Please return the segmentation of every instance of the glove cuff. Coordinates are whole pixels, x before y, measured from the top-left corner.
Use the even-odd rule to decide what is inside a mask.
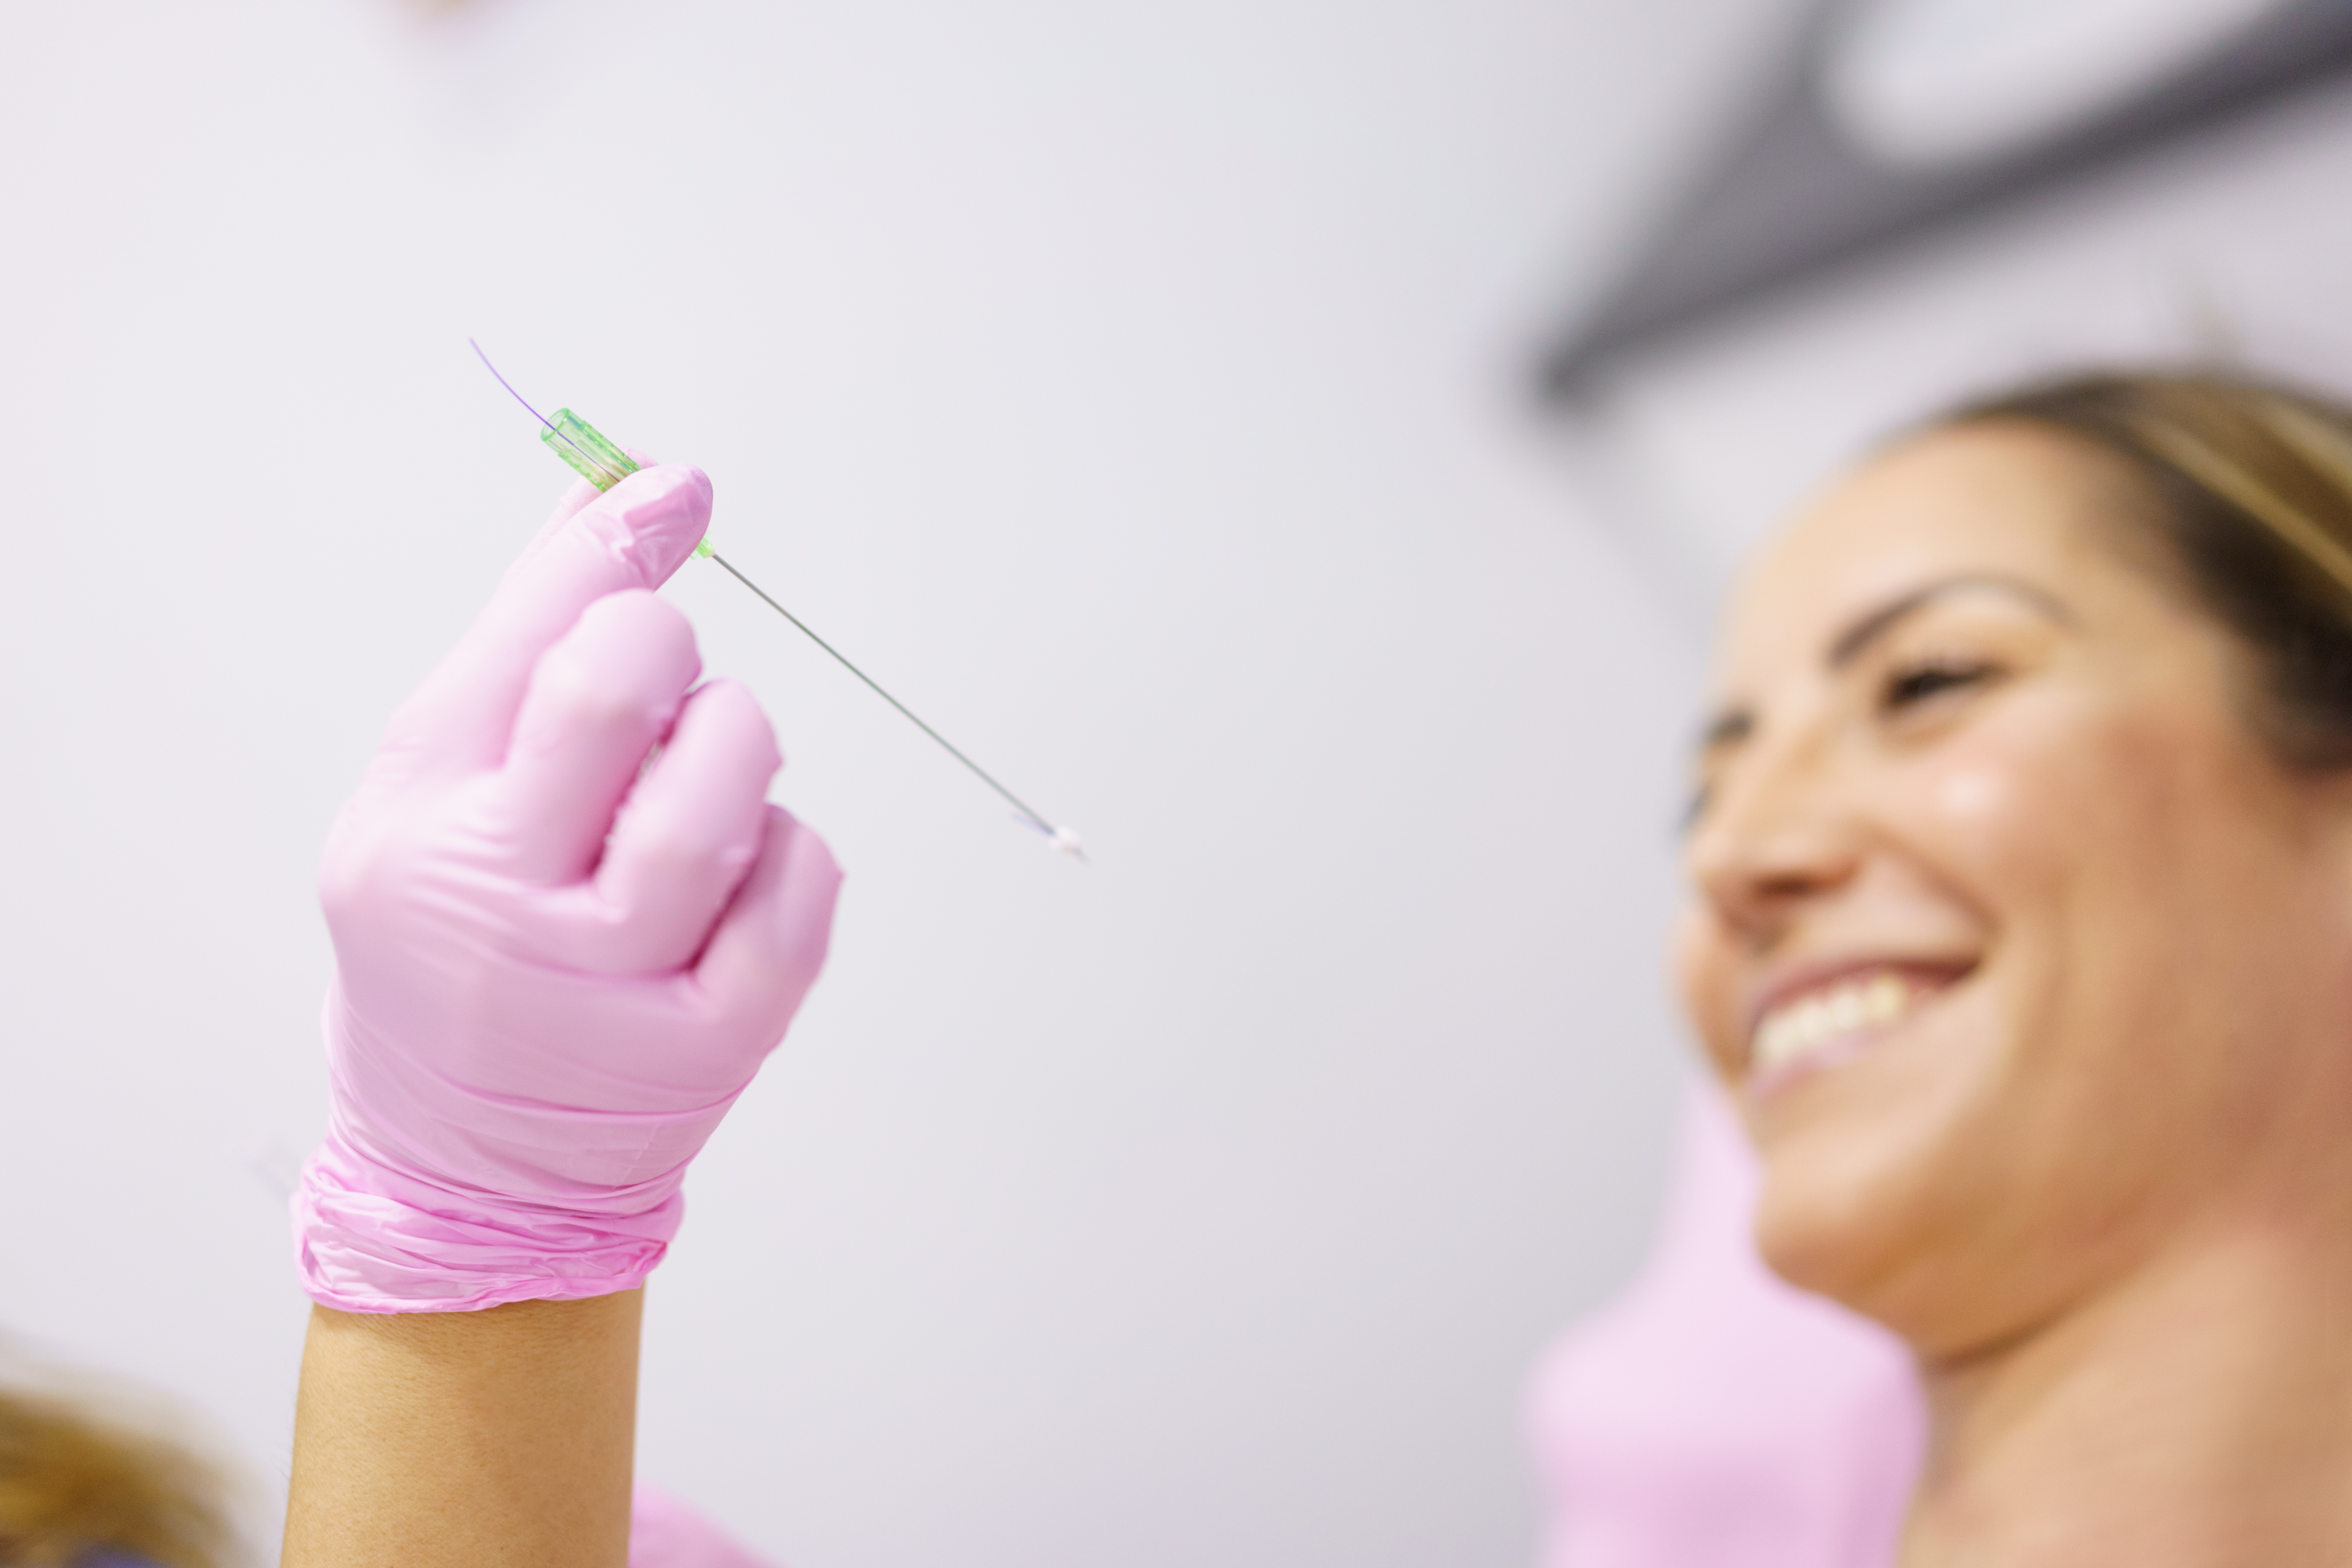
[[[676,1191],[641,1215],[593,1215],[441,1186],[366,1160],[332,1133],[307,1161],[291,1205],[298,1268],[305,1291],[320,1305],[353,1313],[448,1312],[476,1310],[519,1300],[582,1299],[635,1289],[662,1258],[683,1216],[683,1194]]]

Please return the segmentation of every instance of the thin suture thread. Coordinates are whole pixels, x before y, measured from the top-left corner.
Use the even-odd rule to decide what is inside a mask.
[[[468,343],[489,372],[518,403],[543,425],[555,438],[593,468],[607,474],[609,482],[618,482],[625,475],[613,474],[601,459],[583,448],[525,399],[498,370],[476,340],[469,337]]]

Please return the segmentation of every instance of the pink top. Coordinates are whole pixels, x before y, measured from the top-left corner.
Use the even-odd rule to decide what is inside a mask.
[[[1908,1352],[1890,1333],[1837,1306],[1789,1287],[1763,1267],[1749,1237],[1759,1178],[1754,1157],[1728,1106],[1711,1086],[1692,1093],[1683,1114],[1673,1187],[1653,1253],[1629,1288],[1556,1341],[1535,1378],[1528,1416],[1550,1514],[1542,1568],[1886,1568],[1925,1446],[1925,1408]]]

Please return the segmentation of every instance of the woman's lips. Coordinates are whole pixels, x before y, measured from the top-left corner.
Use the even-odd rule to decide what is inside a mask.
[[[1811,965],[1768,986],[1750,1028],[1745,1087],[1751,1098],[1767,1094],[1796,1078],[1828,1069],[1862,1054],[1972,971],[1973,963],[1874,959]]]

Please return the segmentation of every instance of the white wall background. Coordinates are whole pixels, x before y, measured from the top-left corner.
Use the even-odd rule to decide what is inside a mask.
[[[388,709],[456,633],[566,478],[463,347],[478,332],[530,394],[714,473],[729,553],[1022,790],[1088,832],[1093,869],[1055,859],[892,715],[707,568],[678,583],[712,666],[761,692],[794,755],[781,796],[826,830],[853,874],[830,973],[793,1037],[698,1167],[682,1246],[653,1287],[641,1468],[801,1568],[1469,1565],[1527,1560],[1534,1512],[1516,1440],[1518,1383],[1546,1332],[1622,1276],[1648,1226],[1677,1067],[1655,959],[1692,640],[1590,508],[1520,395],[1528,354],[1571,282],[1591,277],[1785,6],[1781,0],[1192,0],[1141,5],[971,0],[491,0],[435,16],[374,0],[11,7],[0,160],[0,426],[9,444],[0,567],[0,1321],[47,1352],[146,1377],[207,1412],[257,1472],[281,1478],[301,1320],[277,1191],[322,1121],[314,1017],[326,957],[308,885],[316,845]]]

